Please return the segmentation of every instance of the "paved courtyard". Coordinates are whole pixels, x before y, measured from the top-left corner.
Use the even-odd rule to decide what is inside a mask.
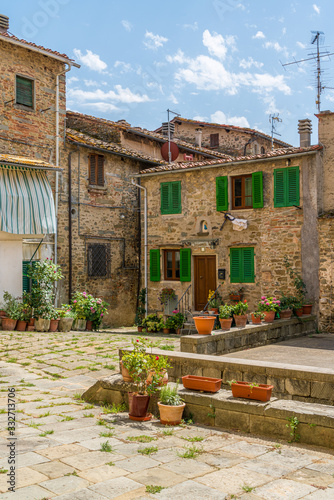
[[[310,447],[262,439],[247,435],[190,424],[169,428],[162,427],[157,419],[147,423],[131,422],[123,408],[93,406],[81,400],[80,395],[99,378],[118,371],[118,347],[130,345],[131,337],[120,332],[113,333],[15,333],[0,332],[1,359],[0,363],[1,421],[0,448],[0,499],[44,500],[54,498],[65,500],[129,499],[207,499],[214,500],[238,498],[249,500],[310,499],[319,500],[334,499],[334,457],[330,452]],[[7,396],[9,387],[15,388],[17,426],[15,431],[16,471],[16,493],[7,492],[9,443],[7,425]],[[179,350],[179,338],[154,337],[162,346],[168,345]]]

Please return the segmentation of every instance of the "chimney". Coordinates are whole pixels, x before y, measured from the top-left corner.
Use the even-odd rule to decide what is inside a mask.
[[[7,16],[3,15],[0,14],[0,34],[4,33],[8,33],[7,32],[9,28],[9,19]]]
[[[195,142],[196,146],[201,147],[202,139],[202,130],[200,129],[196,129],[195,132]]]
[[[300,147],[307,147],[311,145],[312,121],[309,119],[298,120],[298,132],[300,135]]]

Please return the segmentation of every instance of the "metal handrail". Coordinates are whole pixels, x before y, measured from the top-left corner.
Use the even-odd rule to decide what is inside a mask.
[[[216,293],[220,287],[221,285],[220,283],[212,295],[211,296],[209,301],[208,299],[208,301],[203,309],[203,311],[205,311],[209,304],[211,300],[216,294]]]
[[[192,284],[191,283],[181,297],[176,306],[175,309],[182,309],[182,311],[180,311],[183,315],[183,311],[187,310],[186,309],[186,305],[185,303],[183,308],[182,304],[185,299],[184,299],[189,293],[190,287],[191,289]],[[188,307],[189,305],[189,297],[188,299]],[[181,307],[180,305],[181,303]]]

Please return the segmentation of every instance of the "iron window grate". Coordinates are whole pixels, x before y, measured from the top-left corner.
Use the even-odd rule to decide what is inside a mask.
[[[88,276],[91,277],[108,278],[110,275],[110,244],[93,243],[87,245],[87,266]]]

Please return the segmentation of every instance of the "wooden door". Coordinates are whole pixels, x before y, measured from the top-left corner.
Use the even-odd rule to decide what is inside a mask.
[[[194,256],[194,275],[195,297],[195,310],[200,311],[204,308],[208,300],[208,296],[209,290],[216,290],[216,255],[205,256]]]

